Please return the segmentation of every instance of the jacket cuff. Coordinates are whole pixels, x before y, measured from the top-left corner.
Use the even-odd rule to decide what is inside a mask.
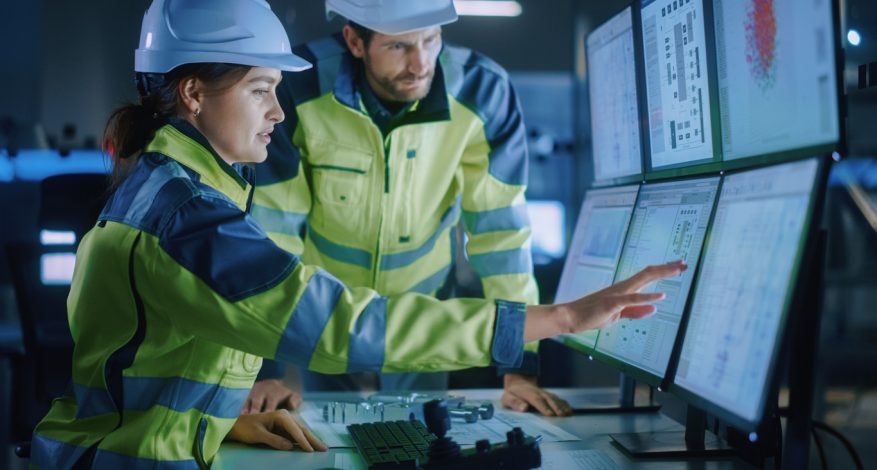
[[[256,381],[272,379],[279,379],[285,376],[286,367],[284,363],[278,362],[272,360],[264,359],[260,372],[257,376]]]
[[[523,362],[523,336],[526,305],[521,303],[506,301],[497,299],[496,304],[496,318],[494,336],[491,351],[492,365],[503,367],[509,367],[518,368]]]
[[[540,373],[540,362],[538,353],[528,351],[524,351],[521,363],[516,367],[497,367],[497,374],[501,376],[510,373],[539,377]]]

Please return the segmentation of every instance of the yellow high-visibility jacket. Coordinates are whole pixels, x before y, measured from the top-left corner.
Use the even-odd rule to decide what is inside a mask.
[[[524,305],[512,302],[459,299],[442,302],[418,293],[386,298],[367,288],[347,288],[324,270],[299,263],[298,257],[278,247],[246,212],[252,193],[249,182],[217,156],[203,136],[186,122],[175,118],[157,132],[132,173],[110,198],[96,225],[81,241],[68,303],[69,320],[74,343],[71,391],[54,401],[49,413],[38,425],[33,436],[31,464],[38,468],[71,468],[75,463],[101,469],[205,468],[211,462],[239,414],[264,357],[294,363],[322,373],[433,371],[497,364],[516,365],[521,360]],[[415,322],[410,311],[425,312]]]
[[[302,252],[304,262],[321,266],[350,286],[368,286],[386,296],[410,291],[434,295],[446,281],[455,257],[455,227],[462,216],[468,241],[465,248],[470,263],[480,277],[485,297],[539,303],[530,250],[531,232],[526,208],[527,150],[523,119],[517,97],[505,71],[496,63],[469,49],[445,45],[439,56],[431,91],[408,110],[401,122],[384,135],[367,112],[357,81],[363,64],[349,53],[340,34],[296,47],[294,51],[315,65],[308,71],[285,74],[277,92],[287,118],[273,133],[267,164],[258,166],[253,215],[279,245],[294,253]],[[525,371],[533,371],[537,362],[534,354],[525,355]],[[536,351],[537,343],[527,345],[528,351]]]

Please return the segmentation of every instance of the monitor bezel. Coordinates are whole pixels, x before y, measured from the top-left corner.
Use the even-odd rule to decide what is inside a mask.
[[[669,373],[672,369],[675,351],[681,347],[681,328],[685,321],[691,296],[694,286],[694,277],[686,295],[680,320],[666,368],[663,375],[659,375],[599,350],[600,340],[603,329],[599,330],[595,347],[589,353],[592,357],[625,373],[639,381],[663,390],[669,385],[670,381]],[[722,188],[723,178],[720,173],[713,173],[662,181],[644,182],[640,186],[631,216],[631,221],[628,226],[618,263],[616,263],[616,270],[613,285],[617,283],[618,268],[630,235],[630,228],[636,210],[645,186],[650,185],[674,183],[702,179],[719,178],[707,226],[707,231],[698,254],[698,266],[701,259],[717,205],[718,197]],[[698,272],[695,266],[692,275],[696,277]]]
[[[801,271],[804,255],[813,250],[814,234],[819,225],[831,156],[812,156],[791,161],[769,164],[726,172],[722,179],[727,176],[810,159],[816,159],[818,165],[815,175],[799,244],[792,267],[792,274],[783,304],[777,340],[774,345],[767,371],[765,386],[758,408],[756,420],[749,420],[724,407],[683,387],[675,382],[677,372],[692,307],[692,297],[689,298],[678,335],[678,343],[668,369],[668,376],[671,380],[666,390],[683,401],[713,416],[737,429],[748,432],[756,431],[769,413],[773,412],[777,401],[768,399],[777,395],[781,378],[777,371],[791,340],[788,331],[790,327],[789,317],[791,309],[799,303],[803,289]],[[701,255],[689,295],[693,296],[700,282],[700,274],[705,258],[705,250]],[[714,228],[711,223],[705,238],[703,250],[707,249]],[[720,192],[716,200],[716,210],[721,198]]]

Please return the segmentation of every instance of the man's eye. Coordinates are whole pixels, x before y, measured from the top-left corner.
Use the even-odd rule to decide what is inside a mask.
[[[262,89],[258,89],[260,90],[255,90],[254,93],[258,96],[264,96],[268,94],[269,92],[268,90]]]

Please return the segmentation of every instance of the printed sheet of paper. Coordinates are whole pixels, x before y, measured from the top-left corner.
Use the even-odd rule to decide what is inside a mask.
[[[543,449],[542,456],[542,466],[538,468],[545,470],[570,470],[574,469],[589,470],[617,470],[619,467],[608,455],[601,451],[597,450],[587,450],[557,451],[545,452]]]

